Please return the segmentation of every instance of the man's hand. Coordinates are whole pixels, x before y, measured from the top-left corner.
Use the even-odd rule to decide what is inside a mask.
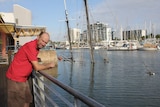
[[[63,59],[60,55],[58,58],[58,60],[62,60]]]
[[[52,68],[56,66],[54,62],[50,62],[52,63],[49,63],[49,67]]]
[[[39,62],[37,61],[31,61],[32,64],[35,70],[38,71],[47,69],[52,68],[56,66],[56,63],[54,62],[43,64],[39,64]]]

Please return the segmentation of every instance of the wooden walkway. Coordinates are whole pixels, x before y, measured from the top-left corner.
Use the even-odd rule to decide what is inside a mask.
[[[0,64],[0,106],[3,107],[7,107],[7,91],[6,78],[5,74],[7,69],[8,69],[8,65],[4,64]]]

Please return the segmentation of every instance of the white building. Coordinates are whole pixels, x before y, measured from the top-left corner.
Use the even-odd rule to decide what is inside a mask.
[[[0,12],[0,14],[5,23],[10,23],[14,24],[15,22],[15,18],[13,13],[8,13]]]
[[[140,40],[142,36],[143,38],[143,36],[146,37],[147,33],[147,31],[142,29],[138,29],[140,30],[133,30],[123,31],[123,40]]]
[[[46,27],[42,26],[38,27],[39,26],[33,26],[32,24],[31,11],[23,7],[16,4],[14,5],[13,6],[13,13],[8,13],[0,12],[0,24],[1,22],[0,31],[0,41],[3,40],[3,45],[1,41],[0,44],[0,50],[2,46],[2,51],[3,55],[5,55],[6,49],[11,49],[16,51],[19,47],[20,46],[31,40],[35,39],[35,38],[40,32],[45,31],[46,31]]]
[[[80,37],[80,31],[82,30],[75,28],[71,29],[70,30],[71,42],[76,43],[78,43],[80,40],[79,41]]]
[[[32,12],[29,10],[17,4],[14,4],[13,7],[13,12],[15,19],[16,27],[17,31],[16,35],[18,36],[15,39],[15,44],[22,46],[23,45],[27,42],[32,40],[35,39],[38,34],[42,31],[46,29],[45,27],[41,27],[35,26],[32,25]]]
[[[32,16],[31,11],[17,4],[14,4],[13,7],[13,11],[15,19],[17,25],[32,25]]]
[[[108,24],[104,24],[99,22],[95,23],[90,25],[91,36],[93,37],[91,37],[93,42],[96,43],[103,41],[110,41],[112,38],[111,31],[112,33],[111,29]],[[81,38],[81,41],[88,41],[88,37],[89,39],[87,32],[88,31],[84,31]]]

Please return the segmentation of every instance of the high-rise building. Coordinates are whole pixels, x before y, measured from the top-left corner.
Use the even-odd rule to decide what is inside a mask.
[[[96,43],[96,42],[107,41],[111,40],[112,36],[111,38],[112,34],[111,36],[111,29],[108,24],[105,24],[98,22],[97,23],[91,24],[90,27],[92,41]],[[87,31],[84,31],[82,35],[84,37],[81,37],[83,41],[88,41],[88,37],[89,38],[87,34]],[[83,40],[84,39],[86,40]]]
[[[142,36],[143,37],[144,35],[144,38],[147,34],[147,31],[145,30],[140,29],[138,30],[133,30],[123,31],[123,35],[122,33],[123,37],[122,39],[125,40],[140,40]]]
[[[70,29],[71,42],[74,43],[78,43],[80,40],[80,29],[74,28]]]

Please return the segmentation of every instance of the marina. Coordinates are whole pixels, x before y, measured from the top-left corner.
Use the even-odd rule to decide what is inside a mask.
[[[159,98],[160,100],[160,84],[156,81],[160,81],[160,73],[159,69],[160,57],[159,58],[160,51],[117,51],[95,50],[94,53],[95,62],[93,65],[90,60],[90,53],[88,49],[81,49],[77,50],[73,50],[73,58],[75,62],[66,61],[62,61],[58,62],[57,72],[55,73],[54,78],[66,85],[71,87],[76,90],[94,99],[98,102],[108,107],[145,107],[147,106],[156,107],[160,105]],[[70,101],[72,99],[69,94],[58,88],[46,79],[45,81],[50,87],[54,89],[58,89],[58,92],[62,94],[66,98]],[[56,50],[57,54],[69,57],[69,50]],[[46,93],[59,104],[61,105],[61,102],[56,98],[50,92],[46,90]],[[5,101],[6,95],[5,97],[4,92],[1,96],[1,100]],[[3,77],[1,82],[4,83],[0,85],[5,85],[5,78]],[[103,62],[105,57],[109,62]],[[1,93],[6,91],[1,87]],[[6,68],[2,70],[4,74]],[[51,105],[48,107],[52,107]]]
[[[74,63],[64,62],[59,62],[58,73],[57,79],[83,93],[99,102],[107,107],[107,106],[114,107],[146,107],[148,106],[155,107],[159,106],[160,102],[159,103],[160,95],[160,84],[156,81],[160,81],[160,73],[159,69],[160,57],[159,58],[160,51],[107,51],[107,57],[109,61],[108,63],[103,63],[103,55],[102,57],[99,51],[95,51],[95,63],[93,67],[90,61],[89,53],[86,49],[85,51],[81,50],[74,50],[74,57],[75,61]],[[64,53],[65,50],[58,50],[58,53]],[[156,75],[149,75],[148,72],[152,72]],[[81,59],[83,55],[83,60]]]
[[[37,57],[39,62],[37,63],[44,64],[54,60],[56,67],[42,71],[33,71],[30,80],[29,78],[31,88],[32,88],[34,99],[31,105],[33,107],[105,107],[158,107],[160,104],[160,85],[158,81],[160,80],[160,72],[159,68],[160,60],[160,35],[155,33],[154,28],[154,23],[150,23],[150,27],[147,28],[143,27],[139,28],[137,27],[133,29],[131,28],[125,29],[119,28],[116,24],[116,29],[112,28],[109,24],[97,20],[91,23],[89,7],[87,0],[83,0],[84,5],[86,22],[84,22],[86,26],[80,27],[82,23],[76,21],[76,28],[71,27],[70,21],[69,21],[66,0],[64,0],[64,7],[66,27],[66,34],[62,34],[66,40],[62,41],[50,40],[46,47],[42,49]],[[31,11],[17,4],[13,4],[13,13],[6,13],[1,12],[0,17],[0,68],[1,69],[0,76],[0,102],[3,102],[2,107],[7,107],[7,89],[5,73],[12,59],[20,47],[30,40],[32,40],[41,33],[48,31],[46,26],[42,26],[32,25],[32,17]],[[63,59],[59,62],[57,56],[61,56]],[[82,13],[77,16],[80,21]],[[70,3],[69,8],[73,6]],[[53,36],[52,32],[49,36]],[[21,14],[26,13],[25,16]],[[117,18],[115,23],[117,24]]]

